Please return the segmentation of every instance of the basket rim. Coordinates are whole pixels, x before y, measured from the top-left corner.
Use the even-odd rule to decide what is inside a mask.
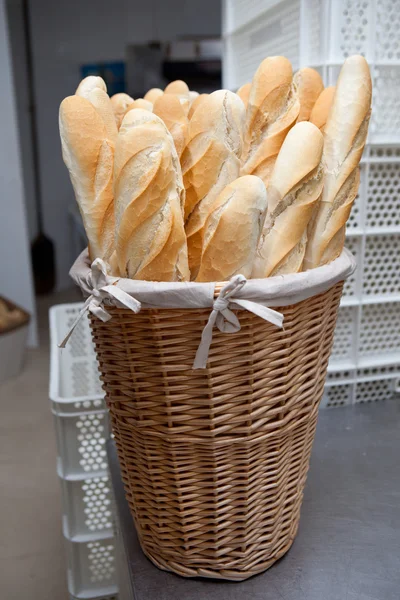
[[[107,304],[119,305],[109,290],[117,289],[141,304],[142,308],[212,308],[215,297],[237,277],[241,277],[245,284],[235,291],[234,297],[255,302],[271,307],[292,305],[328,290],[340,281],[347,279],[356,269],[356,260],[348,249],[343,248],[342,254],[330,263],[305,272],[285,274],[262,279],[248,279],[239,275],[232,277],[231,282],[156,282],[136,280],[108,275],[109,267],[103,260],[97,258],[91,265],[87,249],[82,252],[76,260],[70,272],[72,278],[87,298],[100,291]]]

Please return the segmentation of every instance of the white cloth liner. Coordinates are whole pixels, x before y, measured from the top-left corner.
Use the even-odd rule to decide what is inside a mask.
[[[235,275],[223,288],[215,300],[215,283],[177,282],[147,282],[109,276],[109,266],[101,259],[97,259],[90,265],[88,250],[83,251],[71,268],[70,275],[80,288],[87,299],[78,317],[59,347],[64,347],[80,318],[88,311],[103,321],[108,321],[111,317],[106,309],[107,305],[127,308],[137,313],[143,308],[174,308],[191,309],[213,307],[208,322],[203,331],[193,368],[205,368],[212,339],[212,330],[215,324],[221,332],[232,333],[240,331],[240,321],[231,309],[244,308],[279,327],[283,327],[283,315],[269,307],[291,305],[324,292],[351,275],[356,267],[355,259],[347,249],[343,249],[341,255],[330,264],[301,273],[283,275],[262,279],[247,280],[243,275]]]

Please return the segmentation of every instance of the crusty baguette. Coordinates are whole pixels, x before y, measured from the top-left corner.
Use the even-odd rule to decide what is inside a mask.
[[[246,108],[247,108],[248,103],[250,94],[251,86],[251,82],[248,82],[239,88],[236,92],[243,102]]]
[[[305,67],[296,72],[293,78],[294,84],[296,85],[300,104],[300,109],[297,122],[308,121],[313,107],[316,101],[323,90],[324,86],[321,76],[316,70],[308,67]]]
[[[107,93],[105,84],[101,77],[90,76],[82,80],[76,91],[76,95],[88,99],[102,118],[106,128],[108,139],[115,143],[118,131],[113,109],[110,99]]]
[[[97,76],[87,76],[81,81],[76,90],[75,94],[80,96],[85,97],[94,89],[98,88],[103,90],[103,91],[107,92],[107,88],[105,82],[101,77]]]
[[[110,99],[116,122],[118,130],[123,118],[128,108],[134,101],[132,97],[127,94],[123,93],[118,93],[113,95]]]
[[[132,104],[129,105],[126,112],[137,108],[147,110],[151,112],[153,112],[153,105],[150,101],[146,100],[143,98],[139,98],[135,100],[134,100]]]
[[[278,56],[266,58],[260,65],[253,78],[248,103],[247,110],[241,173],[259,175],[267,186],[277,156],[288,131],[295,123],[299,113],[300,106],[297,91],[292,81],[292,67],[290,61],[283,57]]]
[[[252,273],[253,279],[301,271],[307,240],[307,227],[321,194],[323,182],[323,169],[321,161],[323,146],[323,135],[315,125],[305,121],[295,125],[288,133],[277,158],[267,191],[268,210]]]
[[[246,277],[250,277],[254,259],[263,226],[267,204],[267,198],[265,186],[260,178],[249,175],[239,178],[225,187],[209,209],[207,220],[204,229],[204,237],[200,268],[196,280],[201,282],[210,281],[226,281],[236,274],[242,274]]]
[[[121,275],[136,279],[159,281],[183,281],[189,279],[186,238],[183,221],[184,190],[179,162],[171,135],[160,118],[146,110],[136,109],[128,112],[123,119],[116,144],[114,171],[114,187],[116,214],[116,248],[118,264]]]
[[[164,93],[170,94],[185,95],[189,96],[190,91],[189,88],[185,82],[181,80],[177,80],[170,82],[165,88]]]
[[[332,104],[335,91],[335,86],[331,86],[326,88],[322,91],[315,104],[311,112],[309,120],[314,124],[323,132],[324,130]]]
[[[190,106],[192,101],[190,95],[190,91],[187,85],[184,81],[180,80],[175,80],[167,85],[164,91],[164,94],[172,94],[176,96],[179,100],[186,116],[189,114]]]
[[[96,258],[108,260],[114,248],[114,214],[112,182],[114,146],[108,137],[105,125],[100,115],[87,99],[76,95],[67,98],[61,103],[59,115],[59,124],[63,158],[69,172],[76,198],[82,217],[89,244],[90,257],[92,261]]]
[[[192,279],[196,278],[200,264],[202,248],[203,230],[208,214],[209,208],[222,190],[239,176],[240,164],[240,157],[242,146],[242,135],[245,113],[244,105],[237,95],[227,90],[219,90],[211,94],[198,106],[189,123],[188,142],[181,159],[183,178],[186,191],[185,214],[185,226],[188,242],[189,265]]]
[[[345,226],[351,211],[352,205],[357,194],[359,183],[359,171],[358,167],[366,141],[371,108],[372,85],[368,64],[362,56],[356,55],[346,60],[340,72],[332,105],[324,131],[324,151],[323,160],[325,173],[324,178],[324,187],[320,205],[310,224],[308,241],[304,264],[304,268],[308,269],[329,263],[340,255],[343,248],[345,235]]]
[[[158,97],[162,96],[164,92],[159,88],[152,88],[144,95],[144,99],[154,104],[154,103]]]
[[[188,113],[188,117],[189,121],[191,119],[193,114],[197,108],[203,101],[203,100],[209,96],[209,94],[199,94],[192,102]]]
[[[162,119],[173,138],[178,156],[180,157],[186,144],[188,128],[188,119],[178,98],[173,94],[165,94],[154,102],[153,112]]]

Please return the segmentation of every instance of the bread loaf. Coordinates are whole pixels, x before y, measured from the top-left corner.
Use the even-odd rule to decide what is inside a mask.
[[[82,80],[78,86],[76,90],[75,94],[85,98],[92,91],[97,88],[107,92],[107,88],[105,82],[101,77],[97,76],[88,76]]]
[[[330,86],[322,91],[315,104],[311,112],[309,120],[314,124],[322,131],[324,130],[333,100],[335,90],[335,86]]]
[[[165,88],[164,93],[171,94],[181,95],[185,95],[189,97],[190,92],[189,88],[185,82],[181,80],[177,80],[170,82]]]
[[[189,120],[193,117],[192,116],[197,108],[209,94],[201,94],[195,98],[192,102],[188,113],[188,118]]]
[[[81,81],[76,91],[76,95],[86,98],[95,108],[103,120],[106,128],[108,139],[115,144],[118,131],[113,109],[110,99],[107,93],[105,84],[101,77],[90,76]]]
[[[266,58],[259,66],[252,81],[247,110],[244,140],[244,149],[242,157],[242,174],[251,174],[258,175],[267,186],[277,156],[288,131],[295,123],[299,113],[300,106],[296,89],[292,82],[292,69],[290,61],[283,57],[278,56]]]
[[[240,87],[236,92],[243,102],[246,108],[248,104],[251,87],[251,82],[249,82]]]
[[[320,74],[314,69],[306,67],[299,70],[294,76],[293,80],[298,92],[300,107],[299,116],[298,114],[297,122],[308,121],[313,107],[324,88],[324,85]]]
[[[187,116],[189,112],[191,103],[192,101],[190,97],[190,91],[187,85],[184,81],[180,80],[176,80],[167,85],[164,91],[164,94],[172,94],[176,96],[179,100],[182,106],[185,115]]]
[[[323,169],[321,161],[323,146],[323,136],[317,127],[308,122],[302,122],[295,125],[289,132],[278,155],[267,190],[268,209],[251,277],[259,278],[301,271],[307,240],[307,227],[321,194],[323,182]]]
[[[210,281],[226,281],[236,274],[242,274],[246,277],[250,277],[257,247],[263,226],[267,204],[265,185],[260,178],[251,175],[241,177],[225,187],[210,207],[204,230],[203,248],[199,272],[196,280],[201,282]]]
[[[192,90],[189,91],[189,94],[190,106],[194,101],[199,95],[200,94],[196,91]]]
[[[96,257],[108,260],[114,248],[114,213],[112,183],[114,146],[108,137],[105,125],[100,115],[88,100],[79,96],[72,96],[67,98],[61,103],[59,115],[59,124],[63,158],[68,169],[88,239],[90,256],[92,262]]]
[[[113,95],[110,99],[114,114],[118,130],[125,114],[129,106],[134,102],[133,98],[127,94],[123,93],[118,93]]]
[[[238,96],[230,91],[220,90],[211,94],[198,106],[189,123],[188,136],[188,142],[181,159],[183,178],[186,191],[185,214],[185,226],[188,242],[189,265],[192,279],[196,278],[199,269],[202,249],[203,229],[209,212],[209,208],[222,190],[239,176],[240,164],[239,158],[241,154],[242,144],[242,133],[245,115],[244,105]]]
[[[366,141],[370,116],[372,87],[370,74],[367,61],[361,56],[354,55],[346,60],[340,72],[331,109],[324,131],[324,151],[323,160],[325,173],[324,178],[324,186],[320,206],[310,225],[309,236],[303,268],[308,269],[329,263],[340,255],[344,244],[345,232],[345,225],[350,214],[352,205],[357,194],[359,183],[359,171],[358,167]]]
[[[158,98],[163,95],[164,91],[159,88],[152,88],[145,94],[144,99],[152,103],[153,105],[157,98]]]
[[[179,162],[172,138],[161,119],[147,110],[136,109],[128,112],[123,119],[116,144],[114,174],[114,188],[116,212],[116,247],[118,264],[121,275],[136,279],[159,281],[184,281],[189,279],[186,239],[184,229],[183,216],[184,191]]]
[[[154,105],[153,112],[162,119],[171,134],[174,141],[178,156],[180,157],[186,144],[187,133],[188,129],[188,119],[185,114],[179,99],[173,94],[165,94],[157,99]]]
[[[146,110],[153,112],[153,105],[150,101],[146,100],[143,98],[139,98],[135,100],[134,100],[132,104],[129,105],[126,112],[138,108]]]

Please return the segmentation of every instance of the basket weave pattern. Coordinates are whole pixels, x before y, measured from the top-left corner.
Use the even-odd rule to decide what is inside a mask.
[[[92,329],[117,446],[127,497],[143,550],[157,566],[183,575],[242,580],[269,567],[289,549],[295,536],[317,418],[343,283],[341,282],[326,292],[294,305],[276,309],[284,314],[284,331],[245,311],[237,311],[242,328],[237,334],[224,334],[215,329],[207,369],[194,371],[192,365],[202,330],[208,318],[210,310],[151,309],[135,314],[126,309],[108,308],[113,318],[106,323],[91,317]]]

